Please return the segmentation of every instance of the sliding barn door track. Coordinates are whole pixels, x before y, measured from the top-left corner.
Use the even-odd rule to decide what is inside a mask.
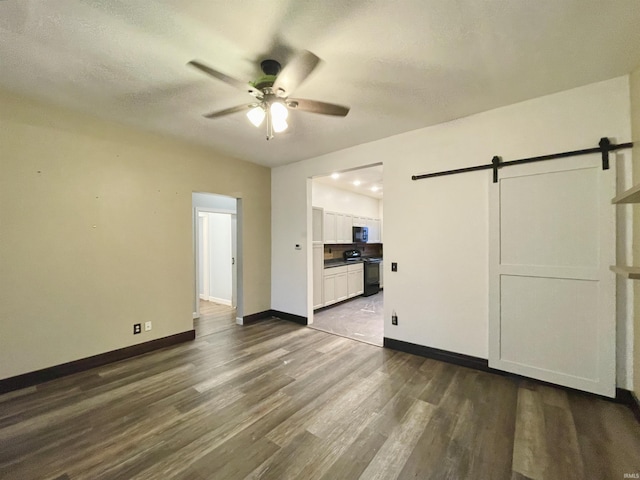
[[[503,162],[501,157],[497,156],[493,157],[491,163],[464,168],[436,172],[412,176],[412,180],[418,180],[483,170],[493,170],[493,183],[498,183],[498,169],[510,166],[543,161],[590,154],[597,153],[601,153],[602,157],[602,170],[609,170],[609,152],[633,147],[633,143],[612,144],[607,137],[602,137],[599,142],[598,147],[564,152]]]

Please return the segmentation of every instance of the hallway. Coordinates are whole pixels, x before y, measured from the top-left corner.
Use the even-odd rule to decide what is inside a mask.
[[[194,320],[194,328],[196,332],[196,337],[201,337],[224,330],[235,324],[236,318],[236,309],[232,307],[207,301],[199,300],[200,313],[200,317]]]

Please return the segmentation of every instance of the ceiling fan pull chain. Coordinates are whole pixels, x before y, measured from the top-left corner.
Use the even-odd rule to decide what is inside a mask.
[[[268,108],[266,113],[267,129],[267,133],[266,140],[268,141],[273,138],[273,125],[271,115],[271,113]]]

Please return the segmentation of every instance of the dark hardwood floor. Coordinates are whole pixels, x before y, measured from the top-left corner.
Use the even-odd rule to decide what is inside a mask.
[[[209,332],[194,341],[0,396],[0,479],[183,479],[187,480],[222,479],[478,479],[623,479],[625,474],[640,474],[640,427],[627,407],[585,395],[459,367],[362,343],[275,319],[237,327],[232,317],[204,313],[197,326]]]

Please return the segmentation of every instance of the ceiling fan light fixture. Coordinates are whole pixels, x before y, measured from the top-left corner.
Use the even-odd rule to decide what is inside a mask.
[[[272,119],[274,123],[282,121],[285,121],[288,116],[288,108],[282,103],[278,101],[271,103],[270,110]]]
[[[265,119],[266,113],[262,106],[257,106],[247,112],[247,116],[250,121],[254,126],[259,127]]]
[[[280,133],[287,129],[288,127],[287,121],[282,119],[276,120],[274,118],[273,123],[273,131],[277,133]]]
[[[282,103],[277,101],[270,104],[270,114],[274,132],[279,133],[287,129],[288,125],[286,119],[288,116],[288,110],[286,106]]]

